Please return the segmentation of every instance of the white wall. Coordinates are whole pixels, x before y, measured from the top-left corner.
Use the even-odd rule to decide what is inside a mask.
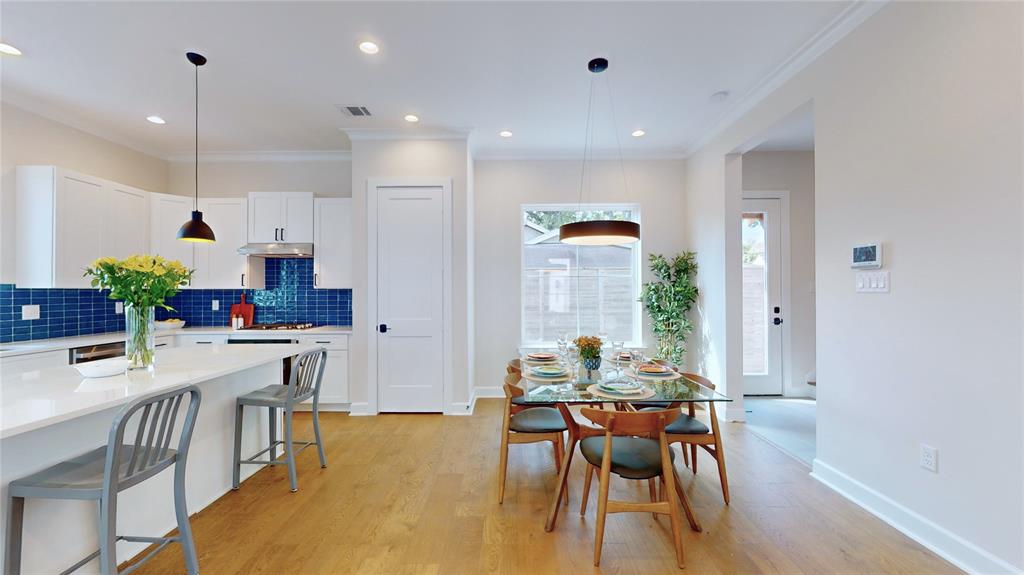
[[[352,184],[351,163],[348,159],[303,161],[289,160],[261,161],[207,161],[200,158],[200,195],[208,197],[241,197],[252,191],[295,191],[312,192],[319,197],[351,197]],[[195,188],[195,174],[193,162],[170,162],[167,187],[170,194],[193,195]]]
[[[702,257],[705,300],[706,361],[720,370],[732,362],[717,346],[741,328],[726,312],[741,305],[738,297],[709,301],[709,294],[728,293],[728,267],[739,268],[739,259],[730,252],[738,215],[724,181],[724,157],[811,99],[815,110],[816,269],[818,401],[817,457],[813,473],[961,566],[976,572],[1004,572],[1024,569],[1024,428],[1022,424],[1024,243],[1021,235],[1022,199],[1022,9],[1021,3],[891,3],[715,138],[688,162],[687,226]],[[848,252],[854,244],[883,241],[893,288],[888,295],[855,294]],[[934,475],[917,465],[921,442],[939,448],[939,473]]]
[[[19,165],[54,165],[155,192],[165,192],[167,185],[167,165],[165,161],[37,115],[4,102],[0,108],[0,227],[0,283],[14,283],[16,250],[15,244],[16,230],[15,213],[16,207],[15,168]]]
[[[814,153],[806,151],[755,151],[742,155],[742,185],[744,191],[789,191],[789,209],[790,253],[785,256],[789,262],[789,276],[783,279],[790,289],[790,305],[783,314],[790,333],[789,347],[784,372],[785,394],[789,396],[814,397],[816,389],[806,383],[808,373],[815,369],[815,295],[813,289],[814,273]]]
[[[453,227],[452,248],[453,255],[452,284],[453,320],[452,333],[454,357],[453,404],[465,412],[471,398],[472,380],[471,361],[466,350],[472,349],[469,342],[472,336],[469,304],[473,299],[469,260],[472,238],[469,233],[472,229],[468,211],[473,204],[468,177],[470,170],[466,140],[355,140],[352,149],[352,191],[354,215],[353,228],[353,266],[354,274],[353,303],[353,335],[350,342],[350,394],[354,413],[363,410],[368,399],[367,389],[368,335],[366,325],[376,319],[375,310],[367,309],[366,301],[368,264],[366,247],[367,229],[367,180],[373,178],[452,177],[453,211]]]
[[[533,203],[576,203],[579,196],[580,161],[523,161],[479,160],[475,162],[477,200],[475,213],[476,311],[477,360],[476,381],[481,394],[499,394],[506,362],[516,356],[521,334],[520,301],[521,275],[521,205]],[[685,249],[682,221],[684,164],[681,160],[653,160],[649,161],[628,161],[625,165],[630,191],[628,195],[624,193],[618,161],[598,161],[593,164],[593,187],[584,201],[639,203],[641,212],[644,282],[653,279],[646,267],[647,257],[650,253],[672,254]],[[646,343],[653,348],[656,342],[646,327]]]

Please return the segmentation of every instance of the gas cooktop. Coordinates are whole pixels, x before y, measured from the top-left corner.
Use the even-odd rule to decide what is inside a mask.
[[[249,330],[303,330],[315,327],[312,323],[273,323],[271,324],[253,324],[240,329]]]

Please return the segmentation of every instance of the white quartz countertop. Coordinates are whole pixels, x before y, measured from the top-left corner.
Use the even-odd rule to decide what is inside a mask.
[[[66,349],[123,341],[125,337],[125,332],[111,332],[107,333],[73,337],[57,338],[0,344],[0,358],[27,354]],[[155,337],[179,335],[214,335],[243,334],[247,336],[261,334],[316,335],[350,335],[352,330],[351,326],[322,326],[301,330],[233,330],[228,326],[220,327],[189,327],[165,330],[158,330],[154,332]]]
[[[18,373],[3,373],[0,385],[0,439],[9,437],[128,403],[141,396],[183,387],[286,358],[316,347],[312,344],[261,344],[257,345],[226,345],[194,346],[157,350],[155,358],[156,366],[153,371],[140,370],[105,378],[84,379],[72,365]]]

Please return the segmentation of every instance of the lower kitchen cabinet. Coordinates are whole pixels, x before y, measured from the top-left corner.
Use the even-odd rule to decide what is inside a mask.
[[[43,352],[19,355],[8,357],[0,358],[0,368],[7,373],[19,373],[29,371],[33,371],[69,365],[69,359],[68,350],[64,349]]]
[[[301,338],[302,343],[318,344],[323,346],[327,351],[327,362],[325,367],[320,395],[320,404],[349,404],[348,349],[348,335],[333,335],[331,336],[305,336]]]

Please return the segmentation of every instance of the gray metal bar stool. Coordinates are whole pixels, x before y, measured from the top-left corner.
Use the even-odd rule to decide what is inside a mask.
[[[195,385],[181,389],[141,398],[123,407],[115,417],[110,431],[107,445],[10,483],[9,488],[7,542],[4,573],[8,575],[20,575],[24,506],[26,498],[97,500],[99,504],[99,549],[63,572],[69,574],[99,556],[100,572],[104,575],[118,574],[115,541],[159,543],[158,547],[146,555],[142,560],[120,573],[129,573],[150,559],[171,542],[182,544],[187,571],[191,575],[199,573],[198,560],[189,520],[185,496],[185,473],[187,456],[201,398],[200,392]],[[149,537],[116,535],[117,494],[150,478],[174,464],[174,503],[179,535],[168,537]],[[189,402],[175,450],[170,448],[175,432],[176,421],[186,394]],[[124,436],[129,424],[137,413],[139,417],[132,443],[124,444]]]
[[[296,455],[311,445],[317,446],[321,467],[325,469],[327,465],[321,438],[318,417],[318,402],[327,354],[325,347],[301,353],[293,359],[288,385],[270,385],[237,398],[236,405],[234,448],[233,489],[239,489],[241,464],[254,464],[287,465],[292,493],[297,491]],[[241,449],[243,410],[245,405],[269,408],[270,417],[270,445],[247,459],[241,459]],[[295,405],[312,398],[312,419],[316,442],[298,442],[293,440],[293,414]],[[279,408],[284,409],[284,441],[277,440],[276,415]],[[277,461],[277,445],[284,445],[285,461]],[[269,452],[269,460],[256,460],[261,455]],[[302,446],[296,451],[295,444]]]

